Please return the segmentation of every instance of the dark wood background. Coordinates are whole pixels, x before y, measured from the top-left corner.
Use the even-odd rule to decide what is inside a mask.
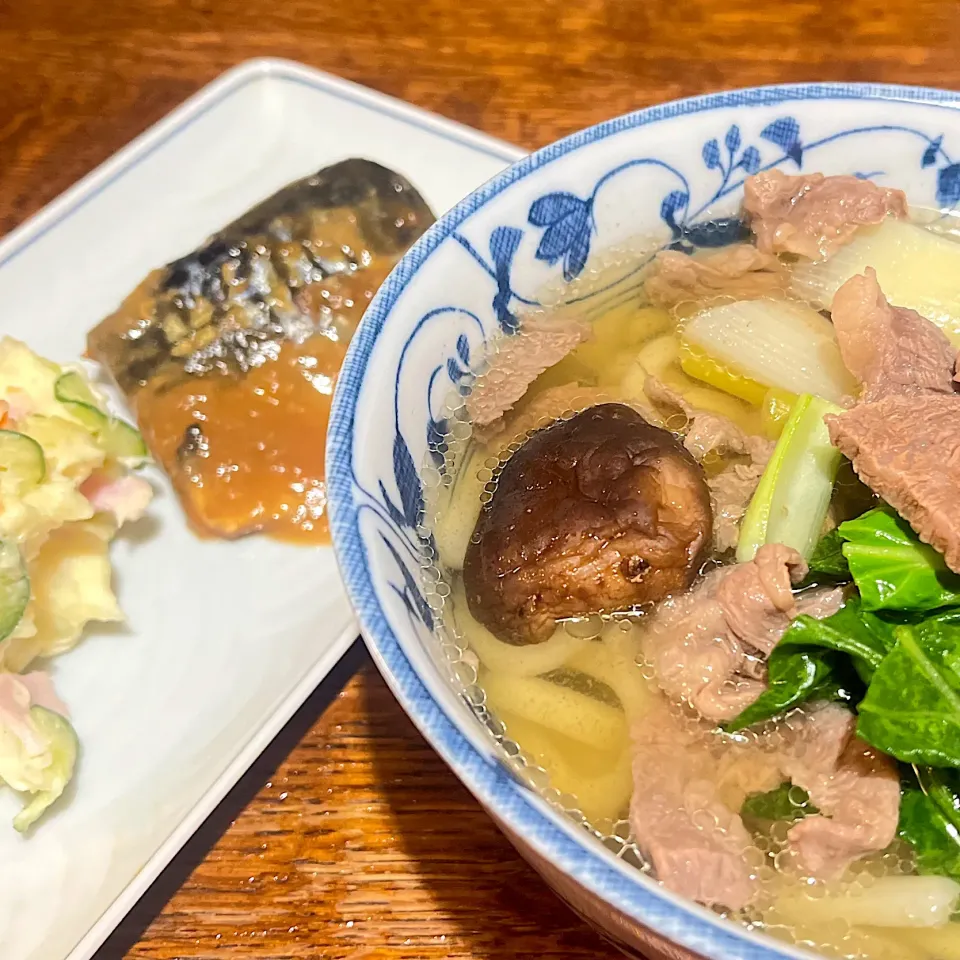
[[[296,59],[409,101],[531,149],[615,114],[676,97],[752,84],[812,80],[870,80],[960,88],[960,4],[955,0],[849,0],[845,3],[781,0],[214,0],[0,0],[0,234],[10,230],[224,69],[253,56],[272,55]],[[102,957],[162,960],[333,958],[343,960],[542,957],[569,960],[612,957],[612,952],[549,893],[410,725],[359,647],[309,702],[102,950]]]

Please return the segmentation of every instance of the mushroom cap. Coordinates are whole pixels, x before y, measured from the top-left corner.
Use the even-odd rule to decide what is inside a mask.
[[[709,493],[702,469],[672,433],[647,423],[633,408],[620,404],[601,404],[534,434],[503,466],[493,498],[480,515],[465,558],[463,577],[468,606],[473,616],[504,641],[518,645],[540,642],[551,636],[557,619],[614,611],[650,603],[687,588],[698,573],[710,544],[712,521]]]

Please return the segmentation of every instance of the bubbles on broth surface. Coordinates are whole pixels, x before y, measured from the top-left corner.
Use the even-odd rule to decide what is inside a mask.
[[[546,801],[583,828],[617,858],[650,876],[652,868],[637,845],[628,816],[628,792],[620,809],[601,817],[584,811],[578,792],[549,768],[562,759],[565,747],[577,757],[577,743],[556,734],[548,742],[558,753],[548,757],[543,750],[543,732],[532,723],[492,704],[484,682],[492,675],[462,626],[465,611],[456,607],[458,573],[440,567],[436,551],[424,553],[424,585],[438,622],[437,634],[455,686],[496,743],[504,763]],[[765,831],[753,834],[742,854],[762,888],[754,905],[737,912],[715,907],[716,914],[828,956],[856,960],[904,960],[896,953],[897,943],[882,932],[867,934],[843,921],[808,921],[798,903],[814,903],[832,894],[829,885],[789,874],[793,867],[786,843],[790,824],[775,822]],[[657,697],[652,666],[640,657],[638,639],[643,616],[606,618],[596,616],[561,623],[557,633],[584,645],[580,650],[590,652],[617,636],[634,646],[637,654],[631,665],[638,679]],[[601,706],[616,710],[622,706],[615,690],[574,669],[553,668],[529,677],[595,700]],[[847,890],[867,889],[878,877],[913,873],[914,864],[908,850],[896,847],[862,864]],[[702,738],[704,748],[715,734],[706,734],[699,716],[690,707],[673,707],[679,730]],[[486,494],[506,460],[485,458],[476,475]],[[788,717],[782,726],[770,725],[761,733],[774,748],[792,723]],[[697,824],[704,831],[719,829],[714,816],[703,810]],[[802,791],[791,790],[791,800],[802,809],[808,802]],[[750,731],[735,738],[746,745],[756,740],[758,734]],[[606,770],[594,768],[597,778],[611,771],[615,761],[611,755]],[[784,896],[792,904],[790,916],[784,915]],[[513,648],[523,654],[528,648]]]
[[[467,611],[459,572],[479,514],[495,495],[503,466],[529,436],[554,421],[567,419],[605,399],[643,406],[634,386],[651,374],[681,393],[692,384],[677,359],[677,317],[641,305],[635,278],[624,280],[594,319],[595,338],[543,374],[503,423],[476,434],[467,414],[468,387],[452,394],[439,414],[443,428],[429,450],[443,459],[424,468],[425,514],[421,526],[423,583],[427,603],[435,615],[440,652],[454,686],[494,740],[504,764],[548,802],[586,830],[614,856],[648,875],[652,869],[637,845],[628,814],[633,777],[630,728],[629,701],[637,692],[663,703],[653,668],[639,653],[644,611],[609,617],[594,616],[563,621],[550,641],[530,647],[511,647],[493,637]],[[715,912],[757,930],[830,956],[858,960],[931,960],[933,953],[906,953],[896,939],[882,930],[855,928],[843,919],[816,920],[815,905],[837,893],[837,887],[798,874],[787,844],[791,823],[776,821],[754,827],[741,855],[760,884],[760,896],[745,910]],[[735,743],[747,748],[763,736],[766,749],[776,750],[791,728],[791,719],[729,738],[708,730],[692,707],[670,705],[677,733],[707,758]],[[857,864],[844,892],[867,890],[880,878],[916,873],[910,848],[895,843],[889,850]],[[564,704],[590,718],[575,722],[538,712]],[[703,808],[694,818],[698,830],[722,830],[714,814]],[[687,427],[687,416],[673,413],[659,423],[677,433]],[[804,814],[810,803],[803,791],[790,787],[788,798]],[[657,369],[636,369],[636,356],[653,341],[661,341],[645,355]],[[630,336],[614,334],[627,316]],[[480,372],[473,386],[497,375]],[[735,783],[725,785],[739,798]]]

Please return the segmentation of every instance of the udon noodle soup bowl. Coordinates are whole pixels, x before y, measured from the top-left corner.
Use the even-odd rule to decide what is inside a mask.
[[[810,956],[804,951],[732,923],[671,893],[608,848],[542,791],[529,786],[522,763],[499,742],[497,723],[488,724],[475,670],[450,632],[441,629],[445,587],[437,582],[422,510],[438,482],[445,444],[461,439],[465,426],[452,415],[495,337],[513,335],[524,312],[549,303],[579,301],[586,312],[600,311],[633,295],[644,253],[682,237],[707,246],[724,240],[722,228],[699,226],[737,213],[745,177],[760,170],[857,174],[905,190],[912,205],[949,210],[960,202],[960,95],[944,91],[867,85],[800,85],[751,89],[688,99],[628,114],[553,143],[503,171],[444,215],[403,258],[374,299],[350,347],[337,388],[327,449],[331,526],[341,570],[373,658],[409,716],[526,858],[572,907],[627,953],[653,958],[737,960]]]

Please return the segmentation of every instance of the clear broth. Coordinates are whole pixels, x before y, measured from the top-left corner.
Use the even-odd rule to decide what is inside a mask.
[[[466,609],[457,564],[482,507],[494,496],[498,471],[531,430],[607,399],[650,408],[642,384],[652,374],[699,409],[725,415],[746,433],[772,437],[760,408],[688,375],[682,363],[681,326],[695,305],[666,310],[646,302],[633,270],[600,309],[591,308],[592,337],[540,376],[508,416],[508,428],[485,442],[458,428],[437,448],[446,460],[439,472],[430,467],[425,525],[434,534],[440,550],[432,577],[441,583],[440,633],[466,694],[516,770],[542,795],[582,825],[619,858],[646,872],[650,869],[634,841],[628,815],[633,782],[629,726],[652,703],[669,715],[678,739],[707,763],[730,743],[718,731],[706,731],[690,709],[666,701],[642,655],[643,613],[562,623],[549,643],[558,646],[554,658],[537,648],[510,647],[493,637]],[[762,880],[762,894],[750,908],[736,913],[718,911],[753,928],[831,956],[877,960],[946,960],[960,956],[960,934],[950,949],[918,945],[910,930],[856,927],[842,920],[827,920],[805,907],[829,894],[865,892],[878,878],[916,873],[911,851],[897,841],[884,852],[855,863],[838,886],[815,882],[779,871],[778,858],[785,848],[786,828],[782,823],[756,835],[746,855]],[[871,496],[848,469],[838,478],[833,507],[842,517],[861,513]],[[624,257],[613,255],[589,267],[574,293],[609,287],[610,270],[623,270]],[[954,239],[960,238],[960,217],[920,212],[916,219]],[[469,423],[460,397],[453,397],[447,411],[451,423]],[[737,810],[745,795],[736,783],[724,785],[731,807]],[[723,469],[731,458],[713,455],[703,463],[708,473]],[[662,410],[664,427],[679,431],[686,422]],[[732,562],[730,553],[712,558],[714,563]],[[558,399],[543,405],[552,390]],[[572,309],[561,303],[552,312]]]

